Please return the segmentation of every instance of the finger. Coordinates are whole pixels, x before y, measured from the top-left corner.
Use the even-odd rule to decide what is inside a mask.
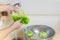
[[[23,24],[19,21],[21,20],[17,20],[16,23],[21,25]]]
[[[20,20],[18,20],[14,22],[20,23]]]
[[[11,13],[11,10],[7,9],[9,10],[6,10],[6,12],[8,13],[8,17]]]

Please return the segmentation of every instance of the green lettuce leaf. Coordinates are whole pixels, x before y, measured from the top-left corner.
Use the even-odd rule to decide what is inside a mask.
[[[14,21],[19,20],[20,20],[22,24],[28,24],[30,20],[25,14],[24,11],[16,11],[18,12],[12,11],[12,15],[11,16]]]

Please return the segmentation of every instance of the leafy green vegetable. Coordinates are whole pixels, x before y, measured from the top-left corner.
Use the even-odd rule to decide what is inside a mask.
[[[40,32],[39,35],[40,38],[47,38],[48,36],[49,35],[45,32]]]
[[[30,20],[29,19],[28,17],[22,17],[21,22],[23,24],[28,24]]]
[[[20,19],[20,18],[17,13],[13,11],[11,17],[12,15],[12,19],[15,21]]]
[[[29,37],[33,36],[34,33],[31,31],[29,31],[25,34]]]
[[[25,14],[22,10],[22,12],[18,11],[19,12],[12,11],[12,18],[14,21],[19,20],[20,20],[22,24],[28,24],[30,20]]]
[[[19,11],[17,12],[20,18],[21,17],[21,19],[20,19],[22,24],[28,24],[30,20],[25,14],[24,11]]]

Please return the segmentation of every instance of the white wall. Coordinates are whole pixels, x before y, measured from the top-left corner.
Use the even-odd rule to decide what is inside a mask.
[[[26,13],[31,14],[60,14],[60,0],[21,0],[22,5],[24,10],[25,10]]]

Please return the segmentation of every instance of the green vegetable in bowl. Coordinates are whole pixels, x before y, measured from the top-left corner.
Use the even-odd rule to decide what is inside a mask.
[[[34,33],[31,31],[29,31],[25,34],[29,37],[33,36]]]
[[[39,35],[40,38],[47,38],[48,36],[49,35],[45,32],[40,32]]]

